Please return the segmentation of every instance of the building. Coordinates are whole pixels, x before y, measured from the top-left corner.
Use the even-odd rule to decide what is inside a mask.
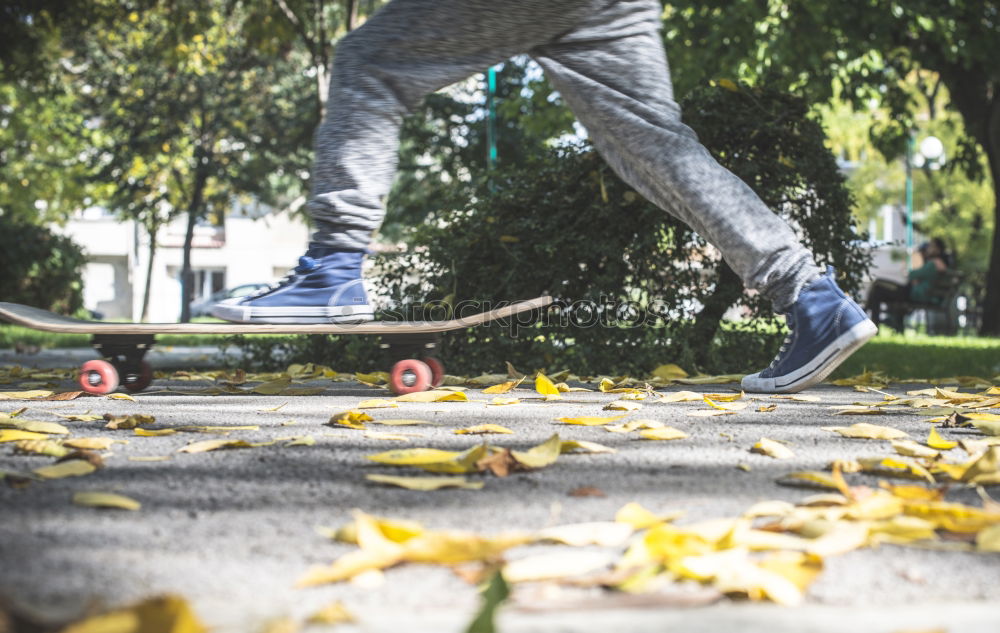
[[[59,231],[75,240],[87,253],[88,263],[84,272],[84,306],[110,320],[138,321],[141,317],[143,297],[148,269],[152,280],[148,317],[150,322],[177,322],[181,312],[181,289],[180,276],[187,217],[182,215],[163,227],[157,235],[157,245],[151,269],[149,265],[149,235],[138,222],[122,219],[102,208],[91,208],[79,212]],[[204,300],[217,291],[247,284],[266,284],[284,276],[293,268],[308,244],[309,229],[302,217],[290,211],[278,212],[258,203],[238,204],[228,213],[222,226],[203,223],[196,226],[190,259],[195,275],[194,301]]]

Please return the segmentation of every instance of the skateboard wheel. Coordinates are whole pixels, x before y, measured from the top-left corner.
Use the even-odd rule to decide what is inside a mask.
[[[122,384],[129,392],[137,392],[141,391],[150,385],[153,377],[153,373],[151,365],[145,361],[141,361],[138,373],[133,374],[129,373],[122,375]]]
[[[119,386],[119,375],[114,366],[108,361],[96,359],[85,362],[81,367],[79,379],[79,384],[85,392],[97,395],[103,395],[113,392]]]
[[[431,385],[432,388],[436,388],[442,385],[445,373],[443,363],[435,357],[425,357],[421,359],[430,369],[432,374]]]
[[[405,359],[395,363],[390,373],[389,386],[394,393],[400,395],[427,390],[431,386],[433,377],[431,369],[425,362],[415,359]]]

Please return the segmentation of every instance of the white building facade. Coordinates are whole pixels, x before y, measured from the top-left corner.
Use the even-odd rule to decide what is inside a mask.
[[[147,270],[151,270],[151,288],[148,316],[149,322],[177,322],[181,312],[181,289],[180,276],[187,217],[182,215],[160,229],[151,269],[149,265],[149,235],[138,222],[121,219],[103,209],[91,208],[80,212],[58,231],[71,238],[83,248],[89,259],[84,272],[84,306],[109,320],[140,321]],[[194,302],[205,299],[215,292],[247,284],[266,284],[282,277],[292,269],[308,245],[309,229],[302,217],[288,211],[277,212],[260,204],[239,205],[228,214],[222,227],[202,223],[195,228],[190,260],[195,274]]]

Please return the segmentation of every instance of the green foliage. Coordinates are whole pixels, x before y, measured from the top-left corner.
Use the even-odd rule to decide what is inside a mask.
[[[46,228],[4,215],[0,215],[0,269],[3,273],[0,277],[0,300],[34,306],[65,314],[72,314],[82,307],[81,269],[85,263],[85,257],[81,249],[68,238],[56,234]]]
[[[442,192],[437,211],[408,236],[411,251],[376,263],[378,294],[391,299],[382,318],[441,318],[442,310],[429,314],[425,308],[435,302],[474,312],[507,301],[549,294],[559,298],[560,309],[546,313],[541,320],[512,327],[492,326],[446,335],[441,353],[454,373],[495,370],[507,359],[520,368],[568,368],[578,373],[613,372],[639,374],[667,361],[712,372],[750,370],[770,361],[780,337],[778,328],[719,324],[726,309],[736,305],[768,322],[770,308],[743,287],[714,251],[688,227],[634,193],[588,146],[544,149],[521,164],[506,164],[492,172],[474,171],[468,184]],[[719,160],[751,184],[765,201],[803,231],[804,239],[822,263],[837,265],[845,288],[854,289],[868,263],[851,228],[850,200],[818,124],[808,119],[805,103],[791,96],[762,89],[732,91],[712,88],[696,92],[683,106],[687,120]],[[316,339],[284,346],[282,361],[336,359],[333,365],[372,368],[378,361],[350,336],[341,341]],[[272,357],[268,350],[258,350],[255,357]]]

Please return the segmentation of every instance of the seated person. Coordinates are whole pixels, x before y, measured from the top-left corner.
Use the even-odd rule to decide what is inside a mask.
[[[950,267],[951,260],[944,243],[940,238],[934,238],[918,247],[921,265],[912,269],[908,275],[908,283],[904,285],[886,279],[876,279],[870,288],[866,303],[866,310],[871,314],[871,318],[876,325],[880,324],[882,304],[889,304],[889,319],[886,324],[901,332],[903,328],[903,315],[891,305],[906,302],[933,304],[937,298],[932,294],[935,280]]]

